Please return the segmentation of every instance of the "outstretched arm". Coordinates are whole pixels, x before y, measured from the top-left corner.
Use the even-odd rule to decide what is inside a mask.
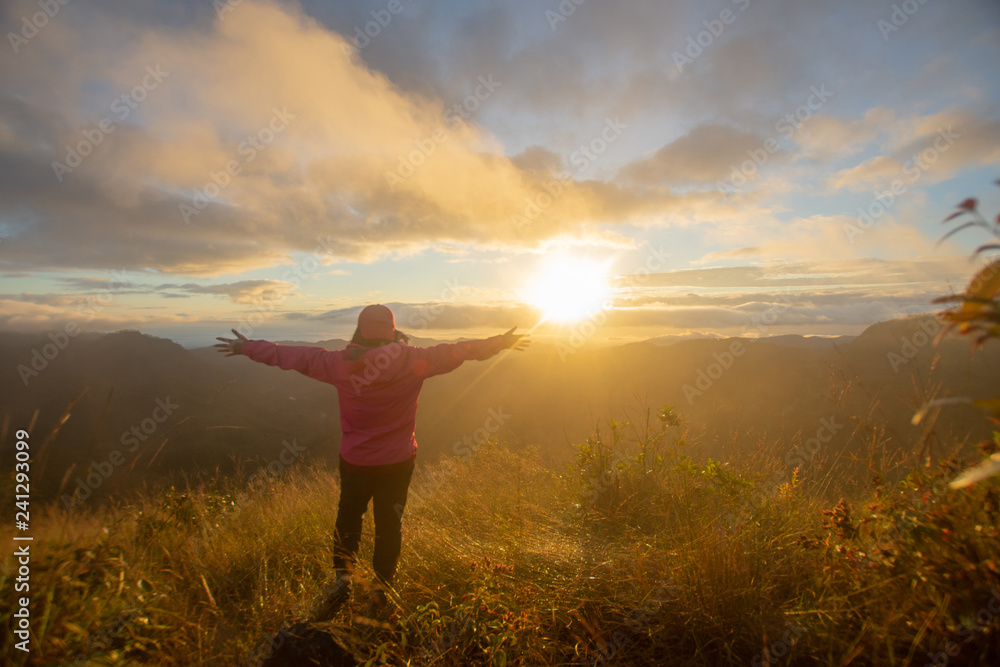
[[[234,329],[235,339],[217,337],[220,343],[215,345],[216,349],[227,356],[243,355],[255,361],[287,370],[295,370],[307,376],[324,382],[333,383],[336,376],[336,354],[320,347],[279,345],[263,340],[249,340]]]
[[[522,351],[529,345],[528,335],[515,334],[516,326],[503,334],[486,339],[442,344],[427,348],[417,348],[413,365],[414,372],[419,376],[426,377],[447,373],[455,369],[465,361],[475,360],[483,361],[506,349]]]

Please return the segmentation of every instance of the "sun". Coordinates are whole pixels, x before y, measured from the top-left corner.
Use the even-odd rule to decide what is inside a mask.
[[[544,265],[527,286],[526,301],[541,311],[544,320],[559,322],[571,322],[580,320],[606,307],[611,291],[608,282],[608,265],[588,259],[563,255],[544,259]]]

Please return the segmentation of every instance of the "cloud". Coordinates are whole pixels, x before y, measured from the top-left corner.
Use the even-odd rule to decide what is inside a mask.
[[[561,156],[555,152],[544,147],[535,145],[527,148],[519,154],[511,158],[511,162],[517,167],[526,171],[540,172],[546,175],[560,173],[563,169],[563,165]]]
[[[748,151],[761,148],[767,138],[725,125],[703,124],[695,127],[687,134],[662,147],[651,156],[634,162],[623,169],[621,175],[626,178],[640,183],[667,184],[710,183],[728,178],[734,167],[748,159]]]
[[[824,114],[817,114],[801,125],[796,135],[796,139],[804,155],[816,159],[828,159],[850,155],[856,153],[874,142],[876,138],[890,130],[896,114],[890,109],[882,107],[874,107],[867,110],[861,118],[845,118]]]
[[[185,284],[181,285],[165,284],[157,287],[156,291],[173,290],[178,290],[192,294],[227,295],[233,303],[247,305],[271,304],[282,302],[290,296],[297,295],[295,284],[277,280],[247,280],[240,282],[210,285]]]
[[[464,331],[486,328],[508,329],[516,324],[523,327],[536,323],[541,317],[536,309],[522,304],[497,302],[491,304],[460,302],[429,302],[425,303],[388,303],[395,316],[397,328],[405,333],[419,335],[422,330],[441,331],[447,330]],[[361,309],[360,307],[334,310],[312,316],[313,319],[344,325],[353,326]]]
[[[114,278],[107,278],[86,276],[82,277],[61,277],[57,280],[67,288],[76,291],[88,292],[113,290],[118,291],[133,291],[147,294],[151,290],[144,288],[130,279],[124,274],[119,273]]]
[[[127,328],[146,328],[158,325],[192,322],[192,318],[178,315],[143,315],[134,311],[122,312],[114,309],[112,301],[47,299],[25,298],[10,298],[0,295],[0,331],[33,332],[59,330],[71,322],[76,323],[81,329],[91,331],[111,331]]]
[[[709,263],[724,260],[744,258],[761,256],[763,254],[760,247],[756,246],[750,246],[723,251],[716,251],[709,253],[696,263]]]
[[[690,302],[692,292],[698,295],[729,299],[735,295],[751,295],[756,299],[766,294],[839,294],[845,304],[850,301],[864,302],[876,299],[886,303],[900,298],[911,304],[915,298],[926,304],[933,298],[947,292],[950,286],[963,285],[968,279],[970,270],[967,258],[956,256],[929,258],[899,258],[890,260],[867,258],[816,260],[793,262],[773,262],[765,264],[685,269],[647,275],[618,275],[614,284],[623,290],[620,297],[623,303],[667,303],[666,298],[674,305],[682,295],[685,303]]]
[[[102,21],[60,22],[58,42],[46,35],[46,49],[24,50],[0,78],[7,94],[0,99],[0,115],[9,131],[0,133],[0,214],[10,219],[3,260],[8,267],[152,268],[164,272],[210,275],[288,263],[291,252],[309,252],[325,241],[323,258],[365,261],[449,242],[486,247],[532,247],[549,238],[591,236],[596,223],[619,223],[682,205],[684,198],[664,192],[648,199],[597,183],[564,180],[539,224],[516,225],[513,218],[553,189],[550,171],[560,160],[549,150],[532,149],[511,160],[493,136],[444,102],[404,92],[349,51],[348,42],[293,8],[246,0],[220,21],[180,30],[172,26],[137,26],[114,14]],[[471,103],[484,104],[508,84],[485,70],[474,81]]]
[[[0,300],[7,303],[16,302],[57,307],[67,307],[84,303],[85,301],[82,297],[62,294],[39,294],[28,292],[20,294],[0,294]]]
[[[900,316],[934,310],[931,300],[965,284],[971,271],[965,257],[924,258],[822,260],[686,269],[654,274],[620,275],[614,283],[616,297],[599,318],[601,335],[629,336],[640,330],[674,332],[697,329],[717,334],[738,335],[768,312],[780,314],[774,327],[832,333]],[[505,330],[513,325],[533,329],[543,317],[537,309],[521,303],[514,294],[458,286],[449,288],[441,301],[391,303],[399,329],[416,336],[454,335]],[[196,315],[144,315],[117,307],[114,297],[93,299],[85,295],[0,295],[0,328],[21,331],[51,330],[73,320],[92,330],[163,327],[177,322],[208,331],[220,325]],[[243,281],[224,285],[162,284],[153,287],[160,295],[203,294],[225,296],[240,304],[257,305],[289,293],[294,286],[267,281]],[[270,328],[277,332],[285,321],[301,328],[346,331],[353,329],[360,306],[325,311],[301,309],[275,313]],[[575,324],[563,329],[545,323],[537,333],[567,333]],[[744,259],[756,251],[747,252],[726,259]]]
[[[978,167],[976,179],[1000,160],[995,77],[997,8],[984,2],[958,13],[930,3],[886,44],[875,25],[888,6],[857,0],[835,3],[728,3],[736,18],[680,73],[673,59],[721,10],[692,3],[583,3],[559,25],[549,25],[544,3],[408,3],[369,45],[354,50],[346,36],[372,19],[370,2],[294,3],[242,0],[220,21],[211,3],[150,0],[72,0],[23,50],[0,49],[0,268],[27,292],[3,298],[18,325],[68,310],[104,292],[181,299],[195,312],[199,303],[252,306],[298,294],[288,281],[241,280],[241,271],[292,266],[312,252],[317,274],[345,275],[339,260],[366,262],[416,257],[429,248],[460,272],[489,255],[497,263],[563,246],[632,254],[645,243],[666,239],[696,272],[659,279],[697,281],[694,288],[666,283],[634,291],[625,317],[664,323],[704,314],[712,323],[740,320],[739,304],[683,301],[677,291],[721,290],[757,298],[780,288],[811,292],[818,299],[801,314],[835,322],[872,305],[818,307],[820,294],[849,287],[857,299],[921,299],[951,269],[892,261],[932,252],[915,215],[938,205],[944,190],[964,190],[967,182],[930,192],[924,188]],[[919,185],[851,244],[843,232],[861,196],[917,174]],[[752,186],[723,198],[713,186],[772,138],[780,144]],[[490,299],[441,309],[440,323],[501,322]],[[582,169],[572,156],[598,138],[607,120],[618,118],[629,127]],[[801,110],[815,86],[826,86],[834,95],[787,136],[779,121]],[[21,16],[38,12],[36,0],[10,0],[0,12],[0,32],[19,29]],[[99,268],[134,271],[128,279],[65,278],[47,295],[41,285]],[[944,127],[960,135],[946,152],[934,148]],[[69,172],[53,170],[77,151],[89,153]],[[851,262],[866,253],[891,262],[882,266]],[[389,271],[408,271],[415,264],[385,262]],[[363,298],[356,291],[333,301],[350,304]],[[309,303],[330,302],[329,294],[316,293]],[[228,280],[175,279],[169,274]],[[318,314],[295,306],[305,320]]]
[[[259,279],[217,284],[177,283],[145,284],[136,282],[124,273],[119,273],[114,278],[83,277],[62,277],[57,280],[69,289],[82,294],[104,296],[110,299],[123,294],[157,294],[165,298],[185,298],[194,295],[215,295],[228,297],[233,303],[247,305],[281,302],[290,296],[298,296],[296,284],[287,281]],[[345,276],[348,272],[339,270],[327,273]],[[80,300],[81,296],[67,296],[64,298]]]
[[[1000,160],[1000,118],[978,115],[966,110],[953,109],[944,112],[898,119],[886,152],[874,156],[855,166],[841,170],[826,180],[831,188],[863,191],[889,187],[895,180],[908,187],[920,182],[922,187],[950,179],[963,169],[994,164]]]

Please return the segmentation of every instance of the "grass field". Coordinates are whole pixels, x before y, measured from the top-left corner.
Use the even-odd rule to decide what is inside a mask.
[[[1000,489],[995,478],[958,492],[947,489],[954,461],[932,468],[871,470],[868,479],[855,479],[838,503],[807,477],[764,464],[766,443],[745,443],[761,455],[731,466],[697,458],[697,443],[684,444],[676,416],[668,409],[643,430],[613,422],[577,448],[577,461],[559,470],[541,462],[534,452],[487,440],[468,457],[417,468],[404,523],[404,544],[390,622],[382,625],[356,618],[360,602],[351,602],[328,627],[362,660],[375,664],[538,664],[761,665],[856,664],[865,665],[996,664],[1000,626]],[[125,501],[67,511],[55,504],[33,522],[31,664],[252,665],[267,657],[274,632],[307,613],[332,573],[332,528],[336,519],[337,474],[304,463],[250,483],[208,478],[184,488],[149,490]],[[16,562],[8,553],[0,582],[3,620],[9,626]],[[367,522],[355,600],[363,598],[371,545],[371,525]],[[24,655],[8,644],[3,651],[21,665]]]

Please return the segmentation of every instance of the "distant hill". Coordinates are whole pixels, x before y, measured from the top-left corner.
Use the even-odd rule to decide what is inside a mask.
[[[75,466],[70,478],[86,473],[92,462],[104,462],[117,450],[127,461],[102,487],[102,491],[127,486],[152,474],[231,465],[230,458],[271,460],[280,453],[285,440],[294,439],[309,446],[311,452],[335,453],[339,438],[336,390],[295,373],[278,373],[242,358],[227,359],[210,349],[189,351],[170,341],[127,330],[111,334],[77,336],[25,384],[19,373],[49,341],[45,338],[0,334],[0,353],[5,374],[0,397],[11,428],[25,428],[38,412],[33,444],[39,460],[33,478],[35,490],[51,493],[58,489],[65,469]],[[42,438],[53,430],[69,404],[78,397],[70,416],[51,445],[43,449]],[[158,402],[174,406],[169,416]]]
[[[676,344],[684,341],[708,339],[716,339],[723,338],[720,336],[686,335],[664,335],[642,341],[644,343],[650,344],[662,347]]]
[[[815,349],[825,348],[848,343],[856,337],[847,335],[833,336],[803,335],[789,334],[757,338],[751,338],[747,341],[794,347],[801,347]],[[642,342],[662,347],[673,345],[689,340],[718,339],[722,337],[699,337],[687,335],[682,336],[676,335],[668,335],[648,339]]]
[[[539,345],[524,353],[508,353],[486,363],[468,362],[452,374],[429,379],[421,396],[417,435],[423,461],[467,451],[483,437],[490,409],[509,415],[496,435],[527,445],[537,445],[545,457],[564,458],[573,451],[567,445],[585,440],[604,414],[645,420],[645,410],[671,403],[714,457],[728,458],[762,454],[746,450],[747,433],[763,445],[778,439],[807,442],[828,418],[843,425],[822,448],[826,460],[849,459],[879,430],[899,448],[913,450],[924,434],[909,421],[917,406],[929,395],[996,396],[1000,371],[1000,346],[992,344],[973,354],[968,340],[948,336],[935,348],[931,334],[939,327],[931,317],[877,323],[855,339],[784,336],[767,339],[711,339],[680,341],[667,347],[649,342],[594,349]],[[1,402],[8,429],[27,428],[33,417],[34,490],[50,497],[119,452],[124,460],[99,491],[118,490],[173,472],[219,467],[228,471],[237,461],[267,463],[277,459],[293,440],[310,457],[335,462],[341,436],[335,387],[239,358],[226,358],[210,348],[186,350],[171,341],[129,331],[106,334],[84,334],[72,339],[61,350],[45,335],[0,334]],[[943,412],[935,427],[941,443],[972,442],[989,434],[986,422],[975,409],[959,407]],[[43,442],[76,398],[71,414],[50,444]],[[311,344],[340,350],[347,342],[336,339]],[[785,451],[768,452],[769,457],[793,458]],[[177,406],[165,416],[163,405]]]
[[[761,343],[794,347],[814,349],[823,349],[846,344],[854,340],[855,336],[815,336],[817,335],[806,336],[790,334],[751,339],[754,343]]]

